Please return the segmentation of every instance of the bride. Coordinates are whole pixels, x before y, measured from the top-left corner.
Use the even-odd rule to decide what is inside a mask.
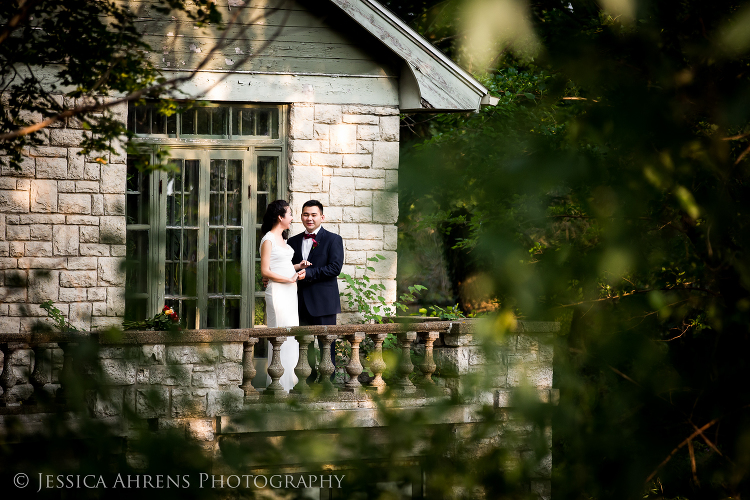
[[[268,279],[268,285],[265,292],[267,327],[280,327],[299,326],[297,298],[297,279],[305,279],[305,268],[310,266],[306,260],[297,265],[292,265],[293,250],[286,242],[292,219],[291,209],[285,200],[276,200],[269,204],[263,219],[261,231],[264,235],[260,243],[260,267],[262,277]],[[284,372],[280,380],[281,385],[287,391],[294,387],[298,379],[293,372],[298,360],[298,343],[294,337],[289,337],[282,345],[280,353]]]

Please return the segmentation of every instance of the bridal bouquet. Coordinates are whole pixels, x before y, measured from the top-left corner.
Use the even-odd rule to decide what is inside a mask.
[[[176,312],[169,306],[165,305],[160,313],[156,314],[153,318],[148,318],[141,321],[123,321],[122,325],[125,330],[153,330],[160,331],[179,330],[179,318]]]

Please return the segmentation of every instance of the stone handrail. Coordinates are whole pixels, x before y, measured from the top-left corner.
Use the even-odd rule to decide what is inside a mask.
[[[0,407],[29,406],[40,400],[41,393],[54,381],[54,356],[50,354],[56,343],[62,351],[62,361],[57,380],[63,384],[55,392],[58,401],[65,401],[65,380],[74,368],[71,347],[85,339],[96,341],[102,349],[111,349],[115,346],[163,346],[167,349],[176,349],[193,344],[226,345],[242,345],[241,357],[229,355],[222,367],[235,372],[241,368],[242,375],[233,391],[241,390],[244,402],[283,398],[289,396],[278,381],[284,373],[280,356],[281,345],[291,336],[299,340],[299,360],[294,372],[300,382],[289,392],[304,397],[312,393],[314,389],[305,381],[312,372],[307,353],[310,344],[317,338],[321,353],[319,371],[318,393],[330,394],[335,392],[362,393],[367,389],[381,393],[387,388],[382,376],[386,368],[382,353],[383,343],[390,332],[396,334],[401,355],[396,370],[398,376],[393,389],[407,395],[417,391],[409,377],[415,371],[410,356],[411,345],[419,338],[424,345],[424,360],[418,367],[422,374],[420,384],[433,385],[432,375],[436,369],[433,353],[433,344],[442,335],[448,338],[472,332],[474,327],[470,321],[430,321],[419,323],[367,324],[281,328],[260,328],[225,330],[187,330],[175,332],[140,331],[79,333],[43,332],[7,334],[0,333],[0,350],[3,354],[3,368],[0,377]],[[353,352],[345,369],[350,379],[338,390],[329,380],[335,369],[331,361],[330,351],[332,343],[339,338],[349,341]],[[254,351],[257,341],[267,338],[273,348],[267,372],[272,381],[265,390],[258,391],[252,383],[257,374],[254,364]],[[359,346],[366,336],[372,339],[375,346],[369,368],[375,375],[365,388],[357,378],[364,370],[359,358]],[[18,352],[27,352],[33,349],[34,361],[32,371],[30,360],[17,363]],[[129,372],[112,377],[125,386],[141,374],[130,376]],[[33,391],[27,386],[25,391],[13,391],[19,381],[33,386]],[[18,365],[27,366],[31,373],[18,373]],[[110,360],[104,366],[116,366],[111,371],[117,371],[118,363]],[[126,371],[132,371],[120,362]]]

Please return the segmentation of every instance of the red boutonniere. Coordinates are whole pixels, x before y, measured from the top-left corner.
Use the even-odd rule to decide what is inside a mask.
[[[312,250],[313,250],[318,247],[318,242],[313,238]]]

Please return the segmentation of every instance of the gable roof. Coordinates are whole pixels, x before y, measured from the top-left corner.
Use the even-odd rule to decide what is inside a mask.
[[[452,61],[387,9],[374,0],[329,0],[362,27],[381,41],[403,60],[400,82],[400,109],[404,112],[428,111],[433,112],[477,111],[482,104],[494,104],[495,99],[490,97],[488,90],[469,74]]]

